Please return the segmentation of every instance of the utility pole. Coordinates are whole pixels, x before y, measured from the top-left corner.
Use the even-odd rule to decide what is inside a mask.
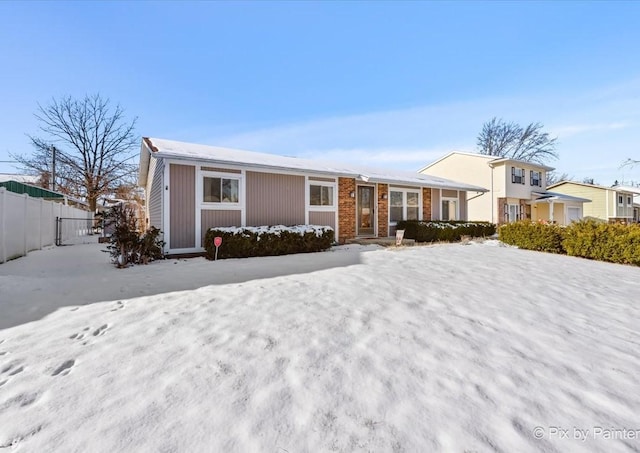
[[[56,168],[56,150],[55,146],[51,145],[52,157],[52,165],[51,186],[51,190],[55,192],[55,188]]]

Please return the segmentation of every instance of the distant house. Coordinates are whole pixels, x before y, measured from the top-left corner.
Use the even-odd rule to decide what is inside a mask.
[[[548,187],[554,191],[573,196],[589,198],[591,201],[584,204],[584,216],[596,218],[610,222],[628,222],[633,221],[634,215],[634,188],[627,188],[618,186],[610,187],[571,181],[563,181]]]
[[[467,193],[479,194],[487,190],[479,186],[416,173],[379,170],[311,160],[150,138],[144,138],[141,143],[139,185],[145,188],[147,223],[163,231],[166,244],[165,252],[170,254],[201,252],[205,232],[212,227],[313,224],[333,227],[339,242],[358,237],[386,237],[394,235],[398,220],[467,219]]]
[[[526,219],[565,224],[583,217],[582,205],[589,199],[545,190],[547,177],[546,173],[554,168],[538,164],[506,158],[461,152],[452,152],[419,170],[423,174],[459,180],[463,182],[488,188],[489,192],[480,194],[467,193],[468,213],[469,220],[482,220],[500,224]]]
[[[584,197],[588,198],[592,201],[584,204],[584,216],[596,218],[610,222],[618,222],[620,221],[629,222],[634,220],[634,195],[640,194],[640,189],[631,187],[617,186],[610,187],[571,181],[563,181],[548,187],[554,191],[573,196]]]

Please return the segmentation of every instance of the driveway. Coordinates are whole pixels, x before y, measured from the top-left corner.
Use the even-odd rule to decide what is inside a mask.
[[[375,246],[346,246],[336,247],[327,252],[271,257],[209,261],[203,258],[170,259],[118,270],[110,263],[105,244],[80,244],[69,246],[55,247],[30,253],[26,256],[0,265],[0,330],[39,319],[61,307],[138,297],[199,288],[203,286],[242,282],[285,275],[306,273],[331,268],[360,264],[360,252],[379,248]]]

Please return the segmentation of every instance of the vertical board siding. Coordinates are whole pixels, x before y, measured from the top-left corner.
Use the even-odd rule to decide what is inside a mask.
[[[459,194],[458,207],[459,205],[459,220],[469,220],[467,217],[467,210],[466,191],[460,191]]]
[[[433,220],[441,220],[441,216],[440,211],[441,208],[440,189],[432,189],[431,194],[432,219]]]
[[[309,223],[312,225],[325,226],[329,226],[335,230],[335,212],[329,212],[309,211]]]
[[[204,244],[204,238],[208,229],[215,227],[237,227],[241,226],[241,210],[201,210],[201,217],[202,244]]]
[[[193,166],[170,164],[170,234],[169,245],[170,249],[195,248],[195,167]]]
[[[163,230],[162,218],[163,220],[162,211],[162,195],[164,186],[163,181],[164,164],[162,160],[151,157],[151,160],[154,164],[154,169],[153,178],[151,184],[150,192],[148,195],[148,215],[149,227],[153,226],[161,230]]]
[[[255,172],[247,171],[246,176],[246,226],[275,225],[279,224],[288,225],[305,224],[305,178],[301,176]]]

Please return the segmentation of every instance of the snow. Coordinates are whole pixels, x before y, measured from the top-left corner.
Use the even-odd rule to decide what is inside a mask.
[[[640,447],[640,348],[637,268],[496,246],[497,240],[467,246],[455,245],[380,249],[351,246],[317,254],[302,255],[209,262],[202,260],[166,261],[119,271],[97,263],[95,244],[42,251],[0,266],[3,317],[6,313],[5,289],[24,304],[47,297],[67,303],[44,318],[0,330],[0,447],[10,451],[223,451],[227,452],[412,451],[634,451]],[[136,278],[164,288],[203,287],[133,298]],[[81,306],[75,293],[90,289],[102,302]],[[60,277],[58,286],[49,283],[66,272],[77,287],[72,292]],[[103,284],[88,264],[94,260],[109,285]],[[268,273],[264,268],[284,268],[270,278],[253,278]],[[217,278],[228,267],[247,274],[244,280],[233,272]],[[311,262],[320,270],[302,270],[299,264]],[[45,287],[36,289],[41,274]]]
[[[446,179],[430,175],[404,171],[395,171],[391,172],[387,170],[361,166],[356,166],[311,159],[306,159],[220,147],[182,142],[157,138],[146,138],[156,150],[152,155],[162,158],[176,158],[211,162],[225,165],[246,166],[276,170],[294,170],[318,173],[330,176],[337,176],[354,177],[364,181],[413,184],[437,188],[486,192],[485,188]],[[149,155],[142,146],[140,163],[141,171],[139,181],[146,182],[149,163]]]
[[[307,233],[312,233],[321,238],[326,231],[333,231],[333,228],[327,226],[305,225],[288,226],[280,225],[274,225],[272,226],[246,227],[216,227],[209,229],[212,230],[229,233],[236,235],[239,234],[243,235],[248,233],[257,234],[258,236],[257,240],[260,240],[260,236],[267,234],[274,234],[278,236],[283,232],[295,233],[303,237]]]

